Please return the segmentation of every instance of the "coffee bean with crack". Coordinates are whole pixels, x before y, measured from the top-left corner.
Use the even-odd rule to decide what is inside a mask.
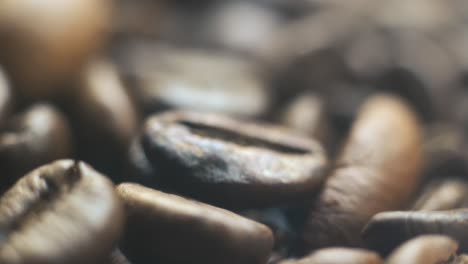
[[[457,210],[437,211],[399,211],[385,212],[377,214],[371,219],[362,232],[362,236],[367,246],[383,254],[387,254],[397,246],[407,240],[419,235],[430,234],[440,234],[449,236],[460,242],[460,251],[465,252],[468,247],[468,242],[466,239],[466,231],[468,227],[468,209],[455,209]]]
[[[70,160],[59,160],[36,169],[26,175],[2,196],[0,200],[0,263],[9,264],[55,264],[71,263],[75,264],[90,263],[102,263],[108,256],[118,239],[123,225],[123,209],[111,182],[104,176],[100,174],[84,163]]]
[[[218,204],[230,207],[250,207],[270,205],[312,195],[317,191],[324,178],[327,165],[325,153],[319,143],[311,139],[300,137],[281,128],[241,121],[218,115],[183,112],[172,112],[154,116],[148,119],[143,130],[143,148],[154,168],[161,171],[158,176],[163,183],[178,191]]]
[[[358,118],[355,122],[345,145],[333,171],[328,178],[322,191],[312,207],[305,225],[303,236],[305,244],[305,252],[321,247],[338,246],[361,246],[360,231],[371,217],[376,213],[397,208],[405,208],[408,204],[413,193],[417,188],[420,181],[422,162],[422,138],[420,124],[414,113],[404,101],[389,95],[377,95],[370,98],[361,109]]]
[[[273,245],[273,236],[271,230],[264,225],[245,218],[226,210],[158,191],[135,184],[123,183],[118,186],[117,191],[126,206],[127,212],[126,230],[121,243],[121,249],[134,263],[207,263],[244,264],[265,264],[269,256]]]
[[[63,158],[68,158],[72,153],[72,139],[68,121],[65,116],[54,107],[47,104],[37,104],[13,117],[7,124],[4,130],[0,132],[0,167],[3,173],[0,181],[3,188],[8,187],[16,181],[17,179],[36,167],[55,160]]]
[[[299,259],[295,260],[287,260],[279,262],[279,264],[338,264],[336,263],[345,264],[381,264],[384,262],[377,253],[368,250],[355,248],[341,248],[338,247],[334,248],[326,248],[318,250],[309,255]]]
[[[423,190],[419,198],[417,199],[412,208],[414,210],[447,210],[466,207],[468,204],[468,183],[462,179],[450,178],[445,179],[434,180],[428,184]]]
[[[456,241],[448,237],[439,235],[427,235],[423,236],[420,236],[405,243],[396,249],[388,258],[385,263],[390,264],[412,263],[413,264],[429,264],[452,263],[451,261],[455,254],[458,248],[458,245]]]

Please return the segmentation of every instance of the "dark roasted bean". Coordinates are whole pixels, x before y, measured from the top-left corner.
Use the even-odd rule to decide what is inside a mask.
[[[371,219],[362,232],[362,236],[368,247],[376,250],[384,254],[388,254],[393,249],[401,243],[418,235],[431,234],[440,234],[449,236],[455,239],[459,242],[462,252],[466,251],[468,244],[466,230],[468,230],[468,209],[456,209],[458,210],[438,211],[403,211],[385,212],[377,214]]]
[[[70,160],[61,160],[38,168],[28,174],[21,179],[0,198],[0,264],[26,264],[101,263],[108,256],[119,236],[123,223],[123,212],[121,204],[110,181],[82,162],[74,162]]]
[[[239,121],[222,116],[184,112],[172,112],[151,117],[146,123],[143,132],[143,149],[156,170],[162,170],[158,176],[167,184],[180,191],[230,207],[251,207],[287,201],[298,197],[309,196],[315,192],[323,181],[327,162],[323,149],[316,141],[297,136],[279,128]]]
[[[270,229],[259,223],[247,219],[228,211],[205,204],[185,199],[181,197],[153,190],[136,184],[125,183],[118,186],[117,190],[126,207],[128,220],[124,237],[122,241],[122,250],[127,254],[131,261],[138,263],[154,263],[158,261],[162,263],[211,263],[240,264],[264,264],[267,260],[273,245],[273,237]]]
[[[457,242],[450,238],[445,236],[435,235],[425,235],[413,239],[403,244],[392,253],[386,261],[387,264],[400,264],[404,263],[419,264],[436,264],[447,263],[456,252],[458,248]]]
[[[395,97],[383,95],[371,98],[362,108],[360,114],[354,125],[332,175],[327,180],[318,200],[312,208],[303,234],[306,247],[306,251],[321,247],[332,246],[358,246],[362,244],[359,234],[362,228],[375,213],[405,207],[411,197],[412,192],[416,190],[421,173],[422,157],[422,149],[420,125],[414,114],[405,103]]]

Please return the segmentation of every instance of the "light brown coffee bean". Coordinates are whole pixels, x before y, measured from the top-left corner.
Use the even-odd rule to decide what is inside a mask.
[[[311,209],[303,235],[307,251],[320,247],[333,246],[358,246],[362,244],[360,237],[360,231],[371,217],[379,212],[405,207],[419,183],[422,165],[422,138],[420,124],[412,110],[400,99],[387,95],[379,95],[369,99],[362,108],[357,120],[354,124],[346,143],[331,175],[326,182],[320,196]]]

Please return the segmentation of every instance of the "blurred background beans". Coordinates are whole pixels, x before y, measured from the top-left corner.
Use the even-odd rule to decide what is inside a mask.
[[[207,0],[203,1],[131,0],[2,0],[0,10],[0,262],[11,263],[191,263],[273,264],[284,263],[366,263],[464,263],[466,239],[463,230],[466,204],[468,112],[468,4],[463,0],[432,1],[378,0]],[[120,195],[115,198],[115,184]]]

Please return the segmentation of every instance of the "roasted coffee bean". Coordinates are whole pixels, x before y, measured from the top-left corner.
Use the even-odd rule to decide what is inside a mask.
[[[359,246],[363,243],[360,238],[360,231],[371,217],[379,212],[405,207],[418,185],[421,173],[422,159],[422,147],[420,125],[415,115],[404,102],[395,97],[387,95],[379,95],[371,98],[362,108],[359,117],[355,122],[346,143],[331,175],[327,180],[318,200],[311,208],[304,232],[305,252],[316,248],[331,246]]]
[[[124,202],[127,210],[127,219],[126,231],[122,243],[122,250],[131,260],[137,263],[155,263],[159,261],[163,263],[214,263],[237,264],[265,264],[273,246],[273,237],[271,231],[265,226],[225,210],[177,196],[150,189],[136,184],[125,183],[118,186],[117,191]]]
[[[404,263],[419,264],[431,264],[452,263],[448,262],[454,255],[458,248],[457,242],[450,238],[445,236],[435,235],[425,235],[413,239],[405,243],[395,250],[384,263],[391,264],[400,264]],[[386,239],[382,237],[381,239]]]
[[[67,119],[57,109],[50,105],[46,104],[35,104],[25,111],[13,117],[6,126],[4,130],[0,132],[0,168],[3,174],[0,180],[0,188],[4,189],[10,186],[20,177],[31,170],[39,166],[53,161],[57,159],[69,158],[72,153],[72,141],[71,134]]]
[[[229,207],[244,207],[265,206],[313,194],[318,188],[324,179],[327,162],[324,152],[319,143],[311,139],[303,138],[276,127],[239,121],[218,115],[183,112],[171,112],[149,118],[143,129],[143,147],[148,158],[156,170],[163,171],[158,175],[165,184],[179,191]]]
[[[247,59],[228,54],[211,52],[200,49],[178,49],[174,47],[141,45],[131,45],[121,53],[124,74],[130,79],[134,79],[136,83],[132,87],[140,104],[144,107],[147,113],[152,113],[162,109],[175,108],[190,110],[205,111],[243,116],[258,116],[264,114],[268,109],[270,101],[268,91],[259,65]]]
[[[78,140],[77,149],[79,156],[93,164],[104,171],[108,171],[108,167],[112,165],[117,167],[123,160],[127,152],[132,139],[137,133],[139,119],[138,112],[135,106],[119,78],[117,71],[111,63],[106,61],[98,60],[89,63],[86,68],[81,77],[79,85],[69,99],[69,106],[71,113],[74,128]]]
[[[372,218],[362,232],[362,236],[368,247],[376,250],[381,253],[386,254],[403,242],[419,235],[430,234],[440,234],[449,236],[455,239],[459,242],[461,251],[466,252],[468,244],[466,232],[468,224],[468,209],[456,209],[458,210],[438,211],[403,211],[385,212],[377,214]]]
[[[81,0],[65,1],[45,0],[39,6],[35,0],[26,0],[24,1],[1,1],[0,6],[0,63],[4,65],[6,70],[11,77],[17,92],[29,97],[42,97],[57,93],[59,85],[76,73],[81,66],[102,43],[110,17],[111,0]]]
[[[468,206],[468,184],[465,180],[451,178],[453,179],[449,179],[435,180],[428,184],[417,201],[415,203],[412,210],[448,210],[452,209],[461,208]]]
[[[338,264],[336,263],[345,264],[380,264],[384,262],[377,253],[363,249],[347,248],[327,248],[316,251],[310,255],[296,260],[287,260],[279,262],[279,264]]]
[[[13,99],[12,93],[8,79],[2,68],[0,66],[0,129],[5,124],[6,120],[10,113],[14,104]]]
[[[0,198],[0,263],[7,264],[27,264],[100,263],[108,256],[119,236],[123,225],[123,212],[121,204],[110,181],[87,165],[81,162],[75,162],[71,160],[60,160],[38,168],[23,177]]]

